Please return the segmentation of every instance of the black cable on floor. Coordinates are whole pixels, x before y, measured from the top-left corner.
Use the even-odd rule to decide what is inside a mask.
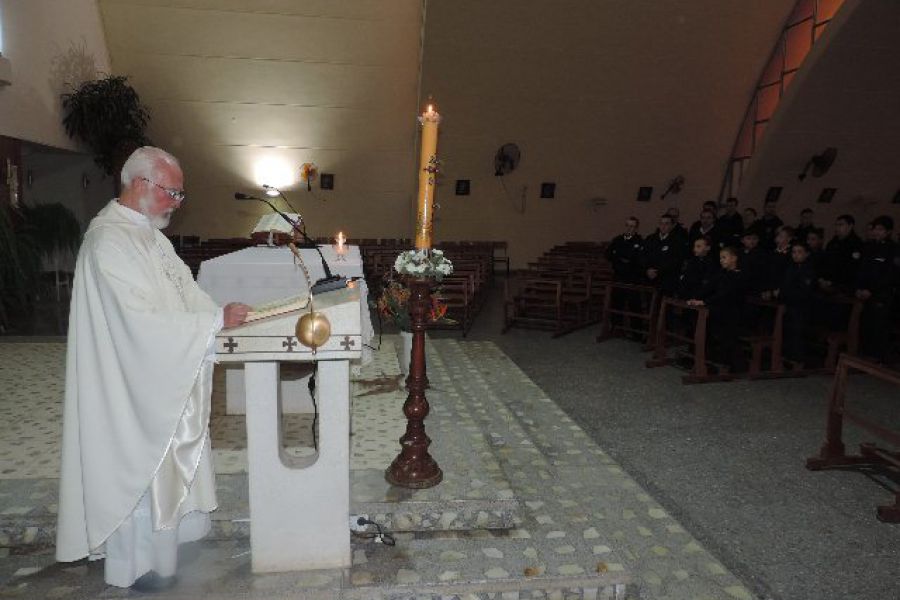
[[[308,388],[313,407],[314,407],[314,416],[312,424],[312,433],[314,448],[314,450],[318,451],[317,435],[318,409],[315,394],[316,382],[315,380],[317,372],[318,364],[316,361],[314,370],[310,376],[308,383]]]

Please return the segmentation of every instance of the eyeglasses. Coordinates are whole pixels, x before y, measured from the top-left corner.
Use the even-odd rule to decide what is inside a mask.
[[[186,194],[184,190],[175,189],[167,188],[156,183],[144,177],[139,178],[159,188],[165,192],[172,200],[179,202],[184,202],[186,198]]]

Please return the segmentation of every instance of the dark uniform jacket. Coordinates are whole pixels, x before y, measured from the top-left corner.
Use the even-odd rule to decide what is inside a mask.
[[[704,236],[710,239],[712,251],[718,253],[722,246],[720,232],[717,224],[712,227],[706,233],[702,232],[700,222],[698,221],[692,225],[689,233],[688,244],[689,251],[692,250],[693,244],[696,240]]]
[[[740,270],[744,273],[744,278],[748,293],[758,293],[765,291],[768,279],[768,264],[766,258],[766,254],[758,247],[750,251],[743,249],[739,256]]]
[[[793,308],[807,308],[812,299],[816,279],[812,264],[808,259],[802,263],[792,262],[785,270],[779,290],[779,300],[787,306]]]
[[[808,233],[816,229],[814,225],[806,226],[802,225],[798,225],[795,229],[795,239],[801,242],[806,243]]]
[[[731,215],[725,214],[719,217],[716,223],[716,227],[719,231],[720,242],[723,246],[732,246],[736,248],[740,248],[740,242],[744,229],[742,217],[738,212]]]
[[[640,235],[636,234],[627,239],[623,233],[612,240],[606,250],[605,255],[612,265],[615,281],[627,283],[634,283],[642,281],[642,266],[643,240]]]
[[[779,217],[775,216],[771,217],[764,215],[754,224],[760,240],[759,246],[765,250],[775,249],[775,236],[779,227],[783,226],[783,222]]]
[[[766,278],[763,284],[763,290],[774,290],[779,288],[783,280],[785,272],[792,262],[790,246],[785,252],[781,252],[776,249],[769,252],[766,258]]]
[[[682,263],[684,259],[685,245],[683,241],[674,235],[674,231],[662,239],[658,231],[646,239],[644,245],[644,273],[646,277],[646,270],[652,268],[659,271],[655,280],[648,280],[652,284],[658,286],[665,295],[674,295],[677,289]]]
[[[890,302],[893,292],[893,288],[897,282],[898,258],[897,245],[891,240],[867,242],[863,247],[856,287],[859,290],[869,290],[872,295],[872,300],[876,302]]]
[[[825,249],[819,276],[827,281],[831,281],[833,286],[841,291],[850,292],[854,290],[857,281],[858,273],[863,246],[863,241],[852,231],[846,238],[841,239],[836,236],[829,241]]]
[[[682,272],[680,276],[678,294],[681,299],[700,299],[704,300],[712,293],[719,268],[718,257],[714,258],[711,251],[708,256],[704,257],[693,256],[684,262]]]

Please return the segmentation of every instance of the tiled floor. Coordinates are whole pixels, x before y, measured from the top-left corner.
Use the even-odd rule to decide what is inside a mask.
[[[353,567],[348,570],[260,577],[250,575],[246,539],[208,540],[185,553],[185,575],[177,593],[187,597],[320,597],[324,598],[477,597],[576,597],[611,598],[627,574],[633,582],[629,595],[649,599],[751,599],[750,592],[548,398],[522,371],[492,343],[440,339],[428,344],[428,365],[433,411],[428,423],[435,456],[448,474],[446,482],[422,495],[435,503],[461,498],[467,501],[514,498],[524,502],[513,529],[492,532],[472,523],[472,531],[431,531],[400,533],[396,548],[356,540]],[[9,528],[35,517],[53,518],[64,347],[57,344],[0,344],[0,486],[0,523]],[[380,475],[394,453],[402,424],[398,414],[405,393],[398,389],[395,352],[387,336],[382,350],[354,384],[353,496],[366,495],[373,501],[407,493],[384,485]],[[0,595],[71,598],[112,597],[119,593],[103,587],[101,571],[77,565],[50,567],[51,552],[32,545],[30,550],[16,549],[0,563]],[[226,417],[216,408],[213,424],[214,451],[231,453],[227,462],[218,459],[220,498],[237,516],[241,512],[242,448],[240,417]],[[289,437],[308,447],[308,422],[298,416],[289,418]],[[19,532],[21,542],[43,538],[40,523]],[[372,490],[363,485],[365,474],[371,475]],[[439,520],[451,511],[443,505],[443,513],[429,517]]]

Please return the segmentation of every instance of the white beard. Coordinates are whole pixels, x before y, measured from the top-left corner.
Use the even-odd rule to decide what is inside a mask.
[[[142,196],[139,200],[139,205],[142,213],[147,217],[154,228],[161,230],[166,228],[170,223],[172,215],[174,211],[171,208],[160,215],[150,215],[150,201]]]

